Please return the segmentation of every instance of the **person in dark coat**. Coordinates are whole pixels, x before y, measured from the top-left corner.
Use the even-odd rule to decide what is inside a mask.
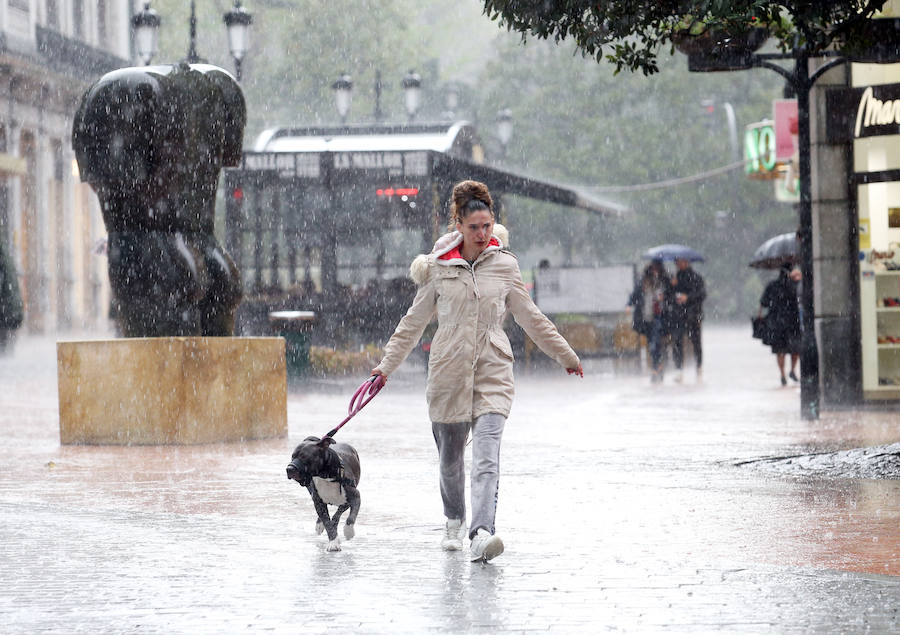
[[[794,381],[798,381],[796,370],[801,348],[801,323],[797,289],[800,273],[789,264],[785,264],[780,269],[778,278],[767,284],[761,297],[758,315],[761,317],[764,309],[768,310],[765,320],[769,346],[776,357],[781,377],[781,384],[786,386],[785,364],[786,356],[790,355],[791,367],[788,377]]]
[[[647,338],[652,373],[651,382],[656,383],[662,382],[665,357],[665,337],[669,331],[670,310],[673,298],[670,279],[661,260],[653,260],[648,264],[630,296],[628,304],[632,309],[632,322],[634,330]]]
[[[694,352],[698,380],[702,375],[702,346],[701,342],[702,304],[706,297],[705,283],[701,275],[693,269],[688,259],[675,259],[677,271],[673,279],[674,304],[672,306],[672,348],[674,364],[678,372],[675,380],[681,382],[684,357],[683,343],[685,335],[689,338]]]

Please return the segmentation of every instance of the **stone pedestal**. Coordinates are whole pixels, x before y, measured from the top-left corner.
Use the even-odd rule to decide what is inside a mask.
[[[282,437],[287,435],[285,344],[283,338],[189,337],[161,337],[69,342],[57,343],[60,428],[61,444],[193,444]]]

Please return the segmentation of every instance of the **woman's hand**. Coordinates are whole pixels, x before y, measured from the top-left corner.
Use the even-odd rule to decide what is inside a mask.
[[[381,371],[376,368],[377,369],[372,369],[371,373],[371,376],[379,376],[383,379],[381,381],[382,385],[386,384],[387,380],[387,375],[386,375]]]
[[[568,374],[577,374],[578,376],[583,378],[584,375],[582,365],[581,366],[580,362],[576,368],[568,368],[567,371]]]

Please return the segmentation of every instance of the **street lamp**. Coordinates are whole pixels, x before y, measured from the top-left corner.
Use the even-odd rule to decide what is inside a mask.
[[[158,51],[158,33],[161,20],[157,13],[150,7],[150,2],[146,2],[143,11],[131,17],[137,56],[146,66]],[[241,62],[247,51],[249,26],[252,22],[252,16],[241,4],[240,0],[235,0],[233,8],[222,17],[228,30],[229,48],[235,62],[237,80],[241,80]],[[189,45],[186,61],[191,64],[203,62],[196,51],[196,28],[197,24],[195,2],[192,0],[190,6],[189,35]]]
[[[511,139],[513,132],[513,122],[512,111],[508,108],[504,108],[497,113],[497,135],[501,145],[502,155],[505,159],[508,144]]]
[[[410,122],[412,122],[421,105],[421,77],[411,69],[401,82],[404,93],[405,106]],[[353,83],[349,74],[343,73],[331,86],[335,96],[335,105],[342,124],[346,122],[352,100]],[[379,123],[384,118],[381,109],[381,101],[382,83],[380,70],[375,70],[375,77],[374,92],[375,96],[374,115],[375,122]]]
[[[134,15],[131,21],[134,34],[135,51],[137,56],[144,65],[148,65],[158,51],[158,31],[161,21],[157,12],[150,7],[150,3],[146,2],[142,11]]]
[[[404,93],[405,106],[410,122],[412,122],[421,104],[421,77],[411,69],[404,78],[401,83]]]
[[[726,122],[728,126],[729,139],[735,163],[741,160],[741,150],[738,141],[738,137],[735,110],[730,102],[723,102],[722,105],[725,111],[726,117]],[[701,107],[709,114],[715,115],[716,102],[712,99],[701,100]]]
[[[340,117],[342,125],[346,122],[346,118],[349,112],[352,100],[352,95],[353,83],[351,77],[346,73],[342,73],[340,77],[331,85],[334,92],[336,108]]]
[[[224,14],[223,19],[227,29],[230,51],[235,62],[236,78],[239,82],[241,79],[241,62],[248,49],[249,39],[249,26],[252,22],[252,16],[246,9],[241,6],[240,0],[235,0],[234,6],[231,10]]]
[[[453,117],[459,105],[459,86],[455,83],[451,83],[446,86],[446,105],[451,117]]]

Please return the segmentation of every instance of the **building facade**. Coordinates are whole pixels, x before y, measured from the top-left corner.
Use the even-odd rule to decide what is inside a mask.
[[[49,333],[108,327],[109,288],[105,254],[105,230],[95,194],[80,181],[71,145],[72,120],[83,91],[104,73],[130,64],[130,20],[133,10],[130,0],[0,0],[0,239],[5,240],[12,255],[25,308],[25,333]]]
[[[811,95],[814,291],[816,334],[819,352],[822,403],[825,408],[851,405],[900,403],[900,63],[860,64],[850,63],[829,71],[817,82]],[[900,2],[893,0],[884,6],[884,18],[900,18]]]

